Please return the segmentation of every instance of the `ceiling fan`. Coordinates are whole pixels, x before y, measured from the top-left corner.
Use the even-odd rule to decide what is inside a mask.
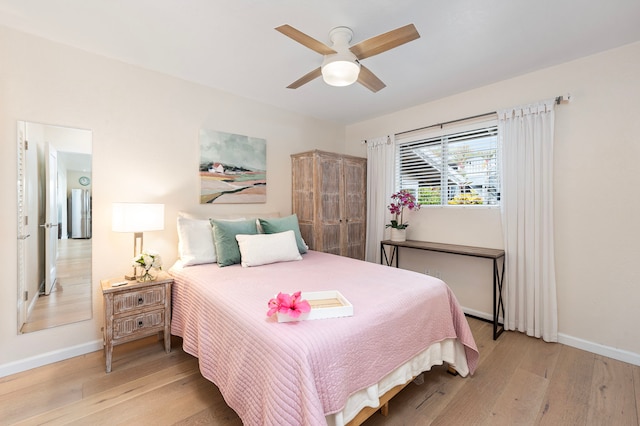
[[[329,36],[332,43],[331,47],[311,37],[289,25],[285,24],[274,29],[314,51],[324,56],[322,65],[289,85],[286,88],[295,89],[321,76],[326,83],[335,86],[346,86],[358,82],[375,93],[387,86],[367,68],[360,63],[361,60],[384,52],[421,37],[412,23],[407,25],[350,46],[353,34],[352,30],[347,27],[336,27],[330,31]]]

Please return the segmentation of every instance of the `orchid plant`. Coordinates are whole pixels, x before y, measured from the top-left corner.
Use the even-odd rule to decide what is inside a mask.
[[[311,310],[311,306],[307,300],[301,300],[301,292],[297,291],[291,295],[279,292],[276,298],[269,299],[268,305],[269,309],[266,316],[272,316],[275,312],[288,315],[294,318],[298,318],[303,313],[309,312]]]
[[[391,196],[392,202],[388,207],[390,212],[393,216],[391,223],[385,226],[397,229],[406,229],[409,224],[404,222],[403,213],[405,207],[409,210],[420,210],[420,204],[416,200],[412,193],[405,189],[403,189]]]

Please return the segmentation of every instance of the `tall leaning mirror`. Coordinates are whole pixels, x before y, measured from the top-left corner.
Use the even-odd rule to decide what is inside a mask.
[[[17,216],[18,238],[18,274],[17,295],[18,333],[25,333],[90,319],[92,315],[91,267],[92,251],[92,131],[23,121],[18,121],[17,126],[18,144],[18,207]]]

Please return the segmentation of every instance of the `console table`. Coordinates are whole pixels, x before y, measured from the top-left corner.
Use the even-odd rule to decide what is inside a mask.
[[[459,255],[477,257],[493,260],[493,339],[496,340],[504,330],[504,325],[499,322],[500,313],[504,316],[504,305],[502,295],[503,280],[505,267],[505,250],[450,244],[409,240],[400,242],[388,240],[383,240],[380,245],[381,255],[380,264],[386,263],[387,266],[391,266],[395,263],[395,268],[399,267],[399,247],[405,248],[447,253]],[[384,246],[392,246],[390,256],[388,256]],[[498,265],[500,259],[502,259],[500,270]]]

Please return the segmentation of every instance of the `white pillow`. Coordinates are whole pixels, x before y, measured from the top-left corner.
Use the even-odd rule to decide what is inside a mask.
[[[212,225],[209,219],[198,219],[180,212],[177,219],[177,226],[179,242],[178,249],[183,266],[188,266],[209,263],[215,263],[217,259],[213,237]],[[234,219],[225,219],[225,221],[237,221],[244,220],[244,218],[238,218]]]
[[[281,233],[248,235],[242,234],[236,235],[241,255],[241,266],[246,267],[256,266],[273,263],[298,260],[302,259],[297,246],[294,232],[290,230]]]
[[[211,225],[209,219],[194,219],[178,216],[177,221],[177,226],[179,241],[178,247],[180,259],[185,266],[216,262],[216,256]]]

